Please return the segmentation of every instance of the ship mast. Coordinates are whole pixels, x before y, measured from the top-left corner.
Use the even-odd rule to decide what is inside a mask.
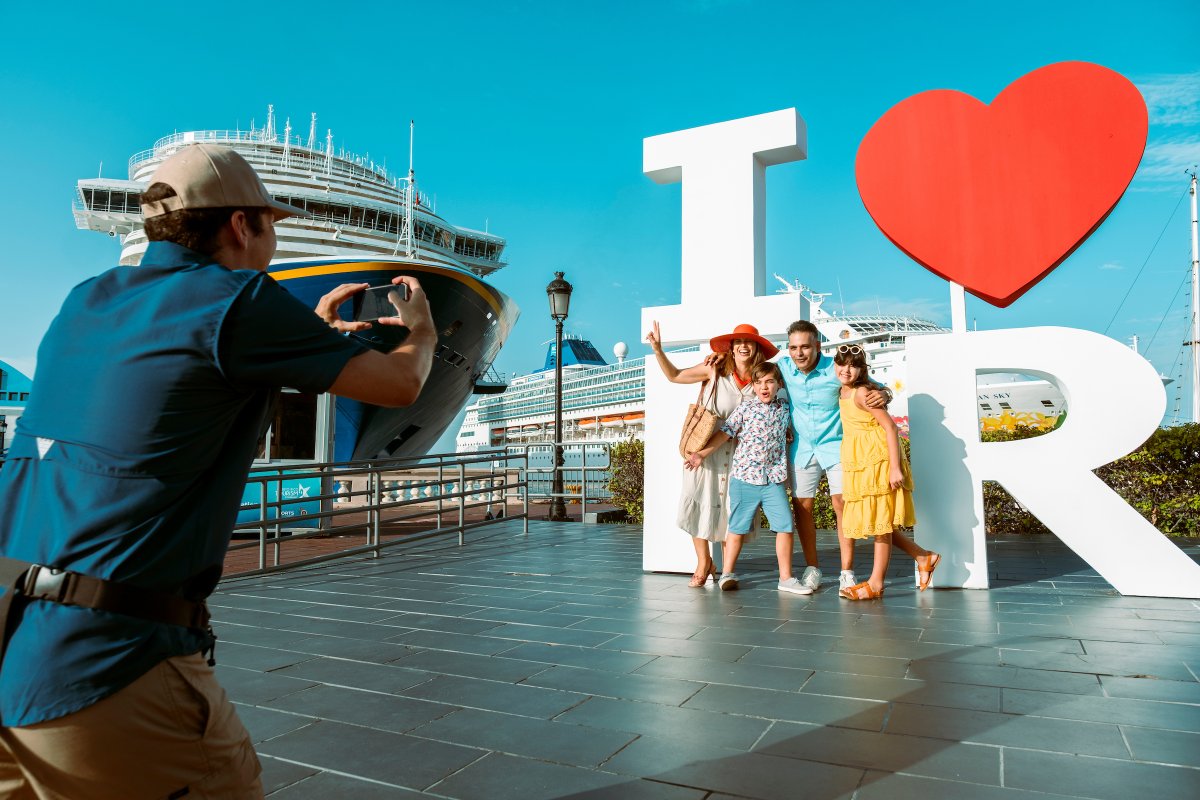
[[[1188,173],[1191,178],[1190,187],[1191,203],[1192,289],[1190,341],[1186,342],[1192,349],[1192,423],[1200,423],[1200,233],[1200,223],[1197,212],[1197,176],[1195,167]]]
[[[408,194],[406,200],[407,233],[406,248],[408,257],[412,258],[414,254],[414,196],[416,189],[413,156],[413,146],[415,126],[414,120],[410,120],[410,136],[408,182]]]

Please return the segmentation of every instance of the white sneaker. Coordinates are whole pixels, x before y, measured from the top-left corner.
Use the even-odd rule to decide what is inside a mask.
[[[718,583],[719,587],[722,591],[734,591],[739,589],[739,581],[738,576],[734,573],[726,573],[721,576]]]
[[[817,567],[808,566],[803,573],[800,582],[812,592],[814,592],[819,588],[822,577],[821,571]]]
[[[856,576],[852,570],[842,570],[839,577],[839,591],[846,589],[855,585],[858,583]]]
[[[778,583],[778,591],[800,595],[810,595],[814,590],[804,585],[794,577]]]

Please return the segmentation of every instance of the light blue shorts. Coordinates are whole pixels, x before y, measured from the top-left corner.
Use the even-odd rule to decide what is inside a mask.
[[[760,485],[749,484],[731,477],[729,483],[730,510],[729,515],[729,533],[737,535],[747,535],[758,520],[757,512],[760,506],[767,518],[772,530],[777,533],[791,533],[793,529],[792,513],[787,500],[785,487],[783,483]]]

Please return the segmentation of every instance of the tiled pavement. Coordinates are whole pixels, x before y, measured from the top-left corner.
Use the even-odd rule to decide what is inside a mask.
[[[375,561],[346,561],[279,576],[227,582],[211,602],[219,635],[218,673],[257,743],[271,800],[314,798],[729,798],[1086,798],[1200,797],[1200,602],[1120,597],[1053,537],[1007,537],[991,544],[992,591],[914,591],[910,564],[896,558],[884,601],[851,604],[836,597],[836,579],[809,599],[776,593],[770,539],[749,544],[739,570],[746,578],[739,593],[688,589],[686,577],[641,573],[639,528],[534,522],[526,539],[515,521],[475,534],[467,547],[429,542]],[[835,564],[835,542],[822,534],[822,561]]]

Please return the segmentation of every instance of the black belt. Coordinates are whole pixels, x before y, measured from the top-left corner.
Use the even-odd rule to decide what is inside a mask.
[[[176,595],[23,561],[0,557],[0,589],[4,592],[0,599],[0,658],[11,634],[9,628],[16,602],[39,600],[111,612],[159,623],[176,625],[211,633],[209,626],[210,616],[204,601],[192,601]]]

